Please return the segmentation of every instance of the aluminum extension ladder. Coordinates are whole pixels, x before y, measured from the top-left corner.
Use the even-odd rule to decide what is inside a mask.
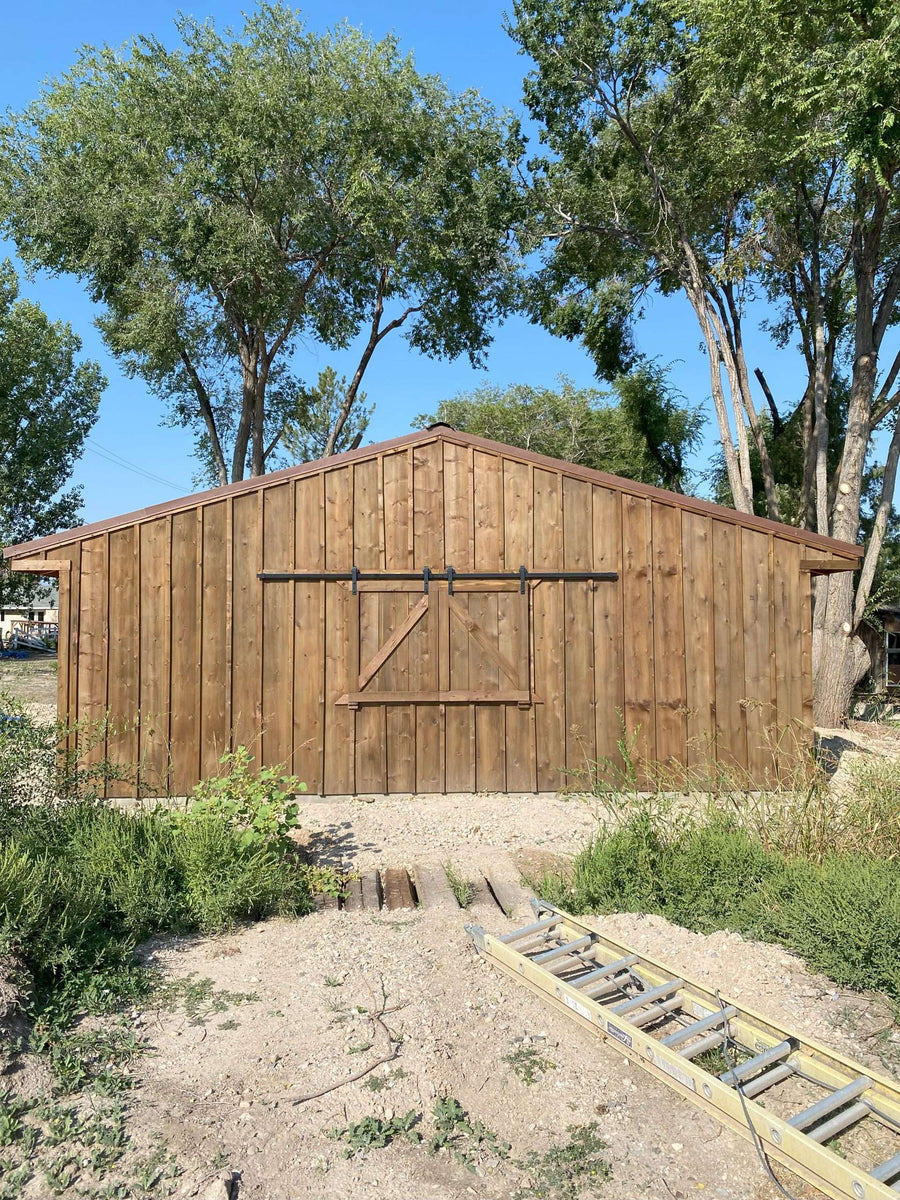
[[[835,1200],[896,1200],[900,1194],[900,1087],[885,1076],[859,1066],[815,1042],[790,1033],[770,1021],[598,933],[549,903],[531,900],[537,921],[499,937],[476,925],[465,926],[480,954],[597,1035],[683,1096],[753,1142],[766,1158],[776,1160]]]

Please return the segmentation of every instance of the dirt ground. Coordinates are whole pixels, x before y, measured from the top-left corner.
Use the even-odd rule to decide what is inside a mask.
[[[54,719],[57,697],[57,660],[54,654],[41,655],[35,654],[23,659],[0,659],[0,695],[6,693],[24,702],[41,706],[38,712],[49,719]],[[44,706],[52,706],[52,711]]]
[[[197,1026],[170,1012],[142,1017],[155,1053],[138,1064],[140,1087],[134,1123],[164,1137],[186,1172],[183,1195],[223,1160],[240,1178],[240,1200],[280,1200],[377,1195],[387,1200],[509,1197],[536,1179],[489,1151],[475,1155],[475,1174],[446,1155],[401,1142],[349,1158],[325,1132],[374,1116],[384,1118],[416,1112],[427,1137],[435,1097],[453,1095],[470,1114],[511,1145],[514,1160],[567,1143],[567,1127],[596,1123],[613,1175],[600,1191],[621,1200],[707,1195],[732,1200],[769,1200],[777,1191],[767,1182],[750,1146],[476,956],[463,924],[484,914],[446,914],[433,910],[394,914],[324,913],[297,921],[270,921],[222,938],[163,942],[148,948],[147,961],[176,977],[210,978],[219,990],[256,996]],[[747,943],[735,934],[694,935],[656,918],[621,915],[597,921],[604,931],[843,1051],[884,1067],[897,1047],[870,1040],[886,1017],[875,1000],[840,992],[780,948]],[[402,1038],[395,1061],[372,1072],[385,1085],[376,1092],[366,1078],[299,1105],[291,1101],[351,1075],[384,1048],[365,1013],[387,1005],[389,1028]],[[529,1044],[551,1065],[529,1086],[503,1058]],[[810,1194],[799,1181],[781,1173],[795,1195]],[[505,918],[490,916],[496,932]]]

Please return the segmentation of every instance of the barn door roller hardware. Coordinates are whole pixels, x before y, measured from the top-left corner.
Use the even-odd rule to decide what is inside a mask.
[[[465,927],[480,954],[691,1102],[753,1142],[764,1165],[769,1158],[779,1161],[834,1200],[883,1200],[900,1195],[900,1090],[896,1083],[770,1021],[584,925],[555,906],[534,899],[535,922],[499,937],[476,925]],[[843,1139],[843,1134],[865,1121],[867,1137]],[[765,1106],[754,1099],[766,1092]],[[722,1062],[710,1065],[711,1053]]]
[[[516,571],[496,572],[462,572],[448,565],[444,571],[435,571],[426,566],[420,571],[403,572],[385,571],[363,571],[354,565],[349,572],[308,571],[300,572],[286,572],[264,571],[258,573],[258,578],[264,582],[302,581],[351,582],[353,595],[357,593],[357,584],[362,581],[422,581],[423,591],[427,594],[431,581],[447,581],[450,594],[456,581],[518,581],[523,595],[528,581],[594,581],[613,582],[619,579],[618,572],[531,570],[522,565]]]

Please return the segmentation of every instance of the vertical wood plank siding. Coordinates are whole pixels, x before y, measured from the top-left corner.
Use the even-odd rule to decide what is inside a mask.
[[[59,707],[86,723],[110,719],[105,741],[91,751],[140,771],[140,791],[186,793],[228,749],[244,743],[259,760],[295,772],[314,793],[555,790],[621,766],[622,727],[636,758],[701,769],[713,759],[748,771],[747,780],[762,782],[779,766],[773,748],[786,727],[806,741],[812,694],[808,575],[801,574],[801,558],[817,554],[800,543],[650,496],[633,494],[507,455],[438,437],[282,481],[113,529],[52,549],[47,556],[73,562],[61,589]],[[366,685],[368,691],[401,693],[396,701],[358,707],[336,702],[359,689],[358,675],[422,602],[422,585],[352,595],[349,583],[312,581],[260,582],[258,571],[347,571],[354,563],[363,570],[472,570],[563,569],[619,572],[619,581],[534,581],[523,603],[517,589],[458,589],[450,602],[445,585],[433,584],[427,610]],[[407,703],[407,694],[510,689],[509,663],[533,694],[534,702]],[[112,794],[133,794],[133,785],[112,784]]]

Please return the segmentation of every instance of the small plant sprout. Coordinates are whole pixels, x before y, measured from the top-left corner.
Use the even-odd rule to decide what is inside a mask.
[[[547,1070],[554,1069],[556,1064],[544,1057],[536,1046],[532,1044],[520,1044],[508,1054],[504,1056],[502,1061],[508,1064],[516,1075],[527,1085],[531,1086],[539,1081]]]
[[[474,902],[476,891],[474,883],[463,875],[450,861],[444,864],[444,869],[448,883],[454,896],[461,908],[468,908]]]

